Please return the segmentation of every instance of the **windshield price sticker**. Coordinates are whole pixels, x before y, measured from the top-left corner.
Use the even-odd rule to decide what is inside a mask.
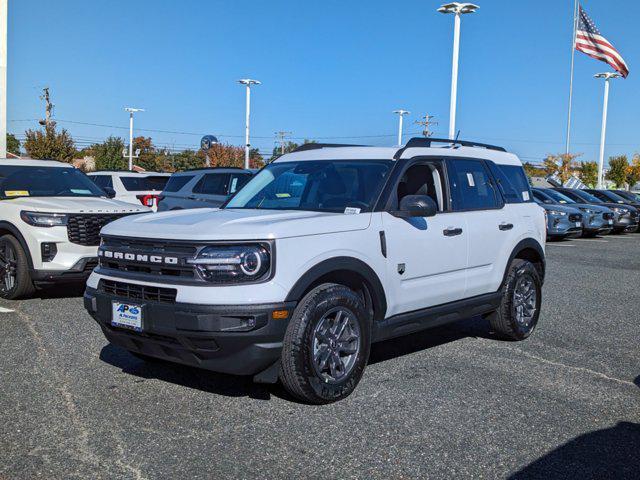
[[[529,192],[523,190],[522,195],[524,201],[529,201],[530,197]]]
[[[344,214],[359,214],[361,211],[361,209],[356,207],[346,207],[344,211]]]

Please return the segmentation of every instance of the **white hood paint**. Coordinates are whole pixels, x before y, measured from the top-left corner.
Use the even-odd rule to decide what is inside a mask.
[[[116,200],[99,197],[21,197],[2,201],[18,207],[24,210],[40,212],[63,213],[136,213],[150,212],[150,209],[142,205],[137,206],[132,204]]]
[[[102,234],[143,238],[201,240],[254,240],[286,238],[362,230],[368,228],[371,218],[371,213],[355,214],[331,213],[304,211],[285,211],[238,209],[193,209],[158,213],[150,215],[123,218],[110,223],[102,229]]]

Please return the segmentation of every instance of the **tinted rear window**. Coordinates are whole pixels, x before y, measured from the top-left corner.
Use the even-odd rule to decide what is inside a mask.
[[[113,188],[112,176],[108,175],[92,175],[88,177],[97,185],[102,188],[109,187],[109,188]]]
[[[132,176],[128,177],[121,177],[121,180],[124,186],[127,191],[142,191],[155,190],[162,191],[167,182],[168,177],[164,176],[155,176],[143,177]]]
[[[177,192],[183,187],[191,180],[194,178],[194,175],[181,175],[177,176],[171,176],[165,186],[164,189],[165,192]]]
[[[488,162],[492,171],[498,182],[499,187],[507,203],[523,203],[532,201],[531,191],[528,179],[522,167],[515,165],[498,165],[491,162]]]

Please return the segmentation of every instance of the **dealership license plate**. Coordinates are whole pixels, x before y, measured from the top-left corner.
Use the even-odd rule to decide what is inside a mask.
[[[576,222],[575,225],[576,227],[580,227],[581,226],[581,222]]]
[[[608,220],[608,224],[611,225],[613,225],[613,220]]]
[[[140,332],[142,331],[142,307],[138,305],[134,305],[117,302],[112,302],[112,325],[118,327],[125,328]]]

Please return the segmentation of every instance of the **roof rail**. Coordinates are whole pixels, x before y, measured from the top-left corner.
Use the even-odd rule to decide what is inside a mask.
[[[194,168],[182,170],[184,172],[200,171],[209,170],[223,169],[240,170],[244,170],[244,168],[242,167],[230,166],[227,167],[223,166],[216,166],[214,167],[204,167]]]
[[[362,147],[365,145],[345,144],[318,143],[306,143],[301,145],[291,152],[289,153],[306,151],[327,148],[352,147]]]
[[[404,148],[415,148],[417,147],[430,148],[432,143],[438,143],[451,144],[470,147],[478,147],[497,151],[506,152],[506,149],[502,147],[488,144],[470,141],[433,138],[423,138],[417,137],[409,140],[409,141]]]

